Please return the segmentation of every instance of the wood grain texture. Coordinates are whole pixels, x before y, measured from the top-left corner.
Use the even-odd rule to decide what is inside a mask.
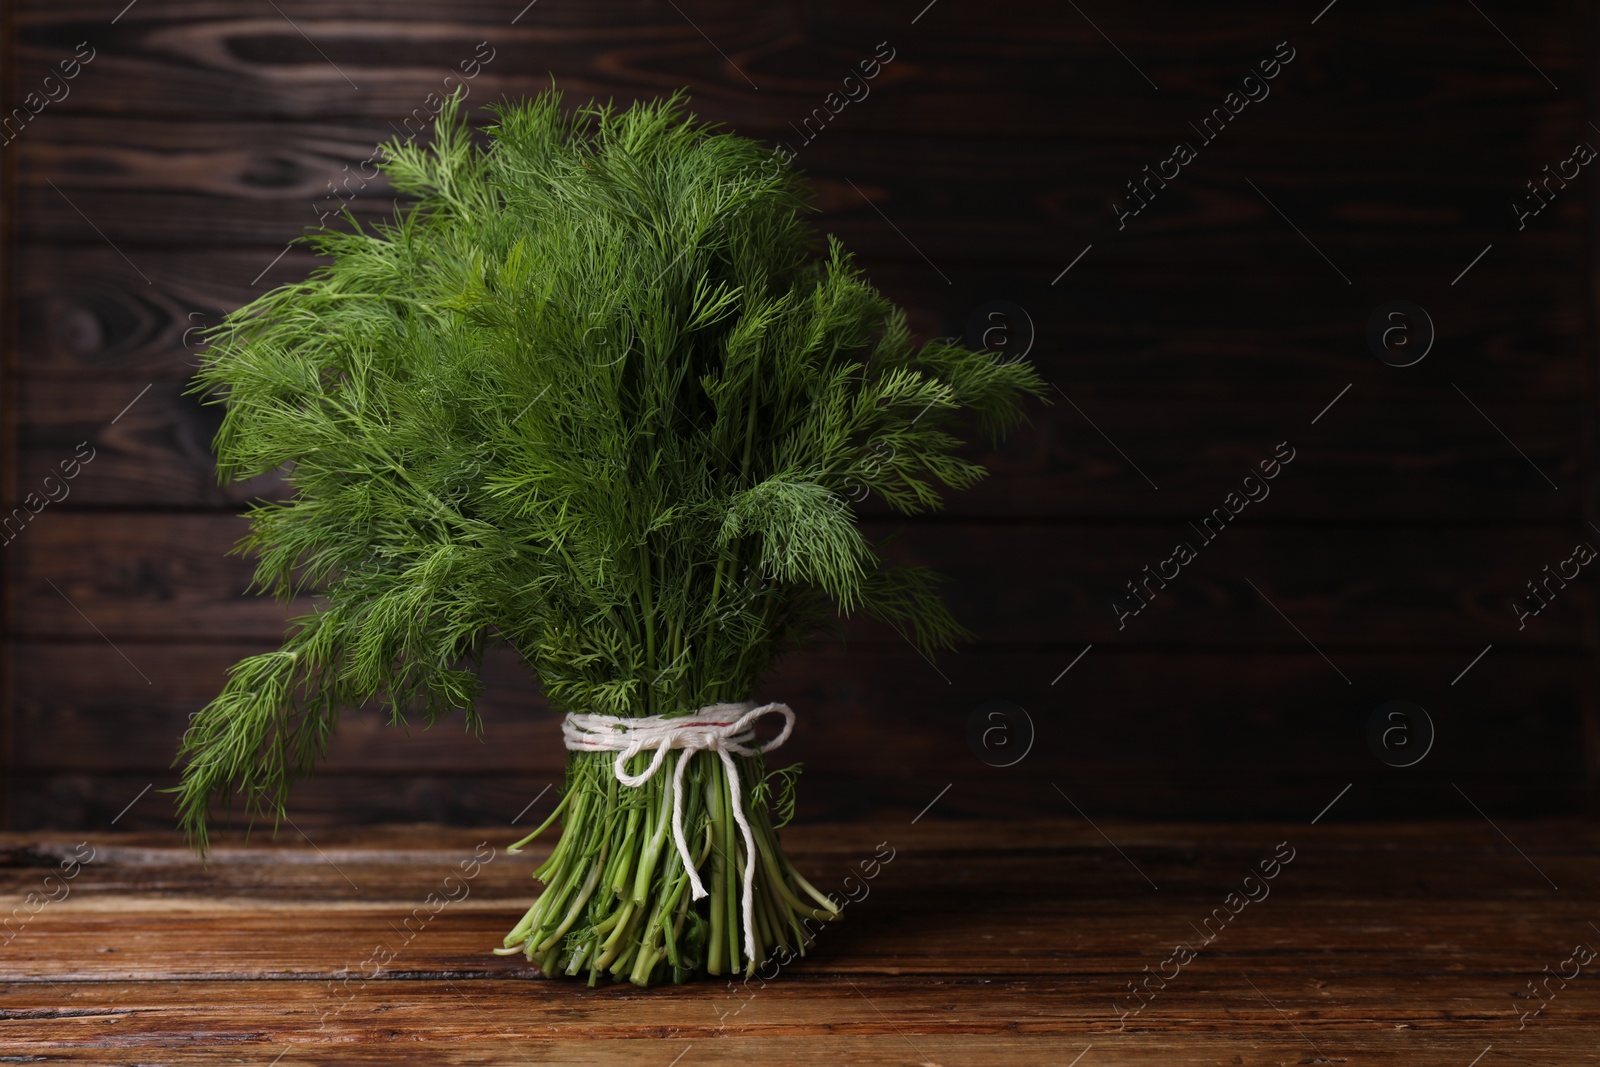
[[[1580,978],[1550,985],[1541,1011],[1527,984],[1596,938],[1584,886],[1599,874],[1592,825],[1506,823],[1513,848],[1481,820],[1430,825],[1248,824],[1225,828],[1177,825],[1064,822],[898,822],[791,828],[786,849],[820,886],[858,897],[808,958],[748,988],[715,981],[650,991],[545,981],[522,959],[487,954],[532,895],[528,875],[548,844],[514,856],[502,851],[511,831],[399,826],[243,843],[225,835],[205,868],[166,834],[10,835],[0,841],[0,883],[16,895],[35,890],[64,857],[95,851],[61,902],[44,906],[0,952],[0,1028],[9,1054],[83,1063],[206,1062],[205,1054],[265,1062],[275,1055],[365,1063],[422,1055],[434,1063],[565,1063],[711,1062],[957,1064],[1066,1063],[1092,1045],[1099,1062],[1209,1064],[1352,1062],[1460,1065],[1486,1049],[1541,1062],[1584,1062],[1600,1019],[1600,995]],[[1196,929],[1261,861],[1290,857],[1227,922]],[[1176,942],[1198,950],[1140,1009],[1128,986],[1168,959]],[[487,860],[437,915],[424,902],[474,854]],[[870,881],[860,880],[859,861],[885,845],[895,852]],[[394,954],[384,967],[370,961],[377,945]]]
[[[905,309],[913,327],[922,336],[965,335],[982,306],[1001,297],[1026,311],[1034,327],[1033,357],[1075,397],[1133,392],[1159,381],[1161,393],[1194,396],[1330,397],[1356,374],[1363,386],[1423,396],[1454,381],[1475,394],[1514,378],[1520,397],[1545,401],[1568,399],[1588,381],[1587,327],[1580,274],[1550,276],[1487,258],[1472,269],[1486,292],[1448,288],[1428,293],[1429,312],[1449,328],[1439,344],[1459,356],[1444,374],[1426,361],[1399,378],[1389,368],[1352,359],[1351,345],[1363,345],[1367,315],[1388,293],[1410,291],[1415,280],[1391,265],[1364,280],[1358,297],[1323,285],[1322,266],[1252,265],[1199,272],[1151,263],[1074,272],[1052,289],[1053,272],[1004,261],[945,264],[948,286],[924,262],[863,257],[858,261],[867,278]],[[304,277],[320,261],[300,249],[269,246],[220,249],[156,247],[140,252],[153,284],[146,284],[109,245],[56,242],[19,244],[19,376],[76,382],[91,375],[137,382],[187,380],[203,342],[199,330],[270,287]],[[1261,300],[1261,291],[1295,288],[1295,301]],[[1034,418],[1058,417],[1048,408]]]
[[[1576,401],[1539,403],[1486,396],[1474,402],[1448,386],[1419,395],[1388,395],[1382,390],[1349,393],[1317,426],[1311,420],[1342,391],[1338,383],[1288,399],[1182,397],[1116,396],[1078,402],[1069,394],[996,447],[974,446],[966,453],[988,465],[991,475],[968,491],[949,495],[946,514],[1092,518],[1154,516],[1185,521],[1203,517],[1284,441],[1297,453],[1263,512],[1292,519],[1469,518],[1485,521],[1563,521],[1574,530],[1583,512],[1577,493],[1558,490],[1583,478],[1582,456],[1571,447],[1583,431],[1587,410]],[[19,492],[33,491],[86,441],[96,456],[71,489],[74,507],[226,508],[235,512],[255,498],[281,499],[289,490],[273,475],[238,484],[218,484],[209,446],[221,411],[188,394],[179,382],[22,380],[17,469]],[[876,504],[869,513],[891,514]]]
[[[1398,529],[1386,525],[1342,526],[1337,537],[1307,544],[1301,526],[1270,522],[1270,495],[1207,542],[1189,523],[1000,524],[970,520],[862,524],[865,534],[897,562],[934,567],[947,577],[944,594],[958,618],[977,635],[973,646],[1060,645],[1119,640],[1193,648],[1246,645],[1301,650],[1307,637],[1324,647],[1469,647],[1482,636],[1505,646],[1571,650],[1581,644],[1592,593],[1582,581],[1536,586],[1551,603],[1541,612],[1526,583],[1546,580],[1585,538],[1582,529]],[[63,507],[44,511],[9,543],[15,635],[28,640],[95,640],[94,629],[114,641],[280,641],[289,619],[312,610],[311,596],[287,604],[251,592],[254,559],[231,551],[248,528],[247,519],[211,513],[117,513],[118,552],[104,552],[105,516]],[[1190,544],[1200,555],[1173,580],[1138,587],[1155,598],[1144,612],[1123,619],[1111,605],[1136,605],[1125,584],[1150,581],[1144,570],[1171,556],[1176,541]],[[888,626],[857,616],[846,627],[850,640],[886,644],[900,640]],[[1297,633],[1271,608],[1274,604],[1295,620]],[[1430,568],[1418,574],[1412,560],[1428,556]]]
[[[946,805],[975,816],[1068,810],[1053,782],[1091,812],[1150,817],[1173,811],[1214,818],[1311,816],[1348,782],[1361,783],[1341,805],[1367,816],[1456,815],[1469,810],[1453,782],[1494,815],[1567,811],[1588,784],[1580,708],[1591,680],[1572,656],[1554,651],[1493,649],[1473,666],[1478,651],[1333,652],[1337,670],[1308,647],[1267,656],[1255,649],[1197,651],[1094,647],[1063,676],[1079,649],[1049,660],[1032,650],[969,651],[931,666],[903,645],[820,646],[785,659],[754,696],[785,701],[798,711],[799,727],[775,760],[804,763],[801,819],[846,818],[884,807],[913,814],[953,782]],[[232,661],[268,645],[120,645],[131,663],[104,644],[17,644],[19,659],[32,664],[19,686],[17,765],[8,784],[18,825],[85,824],[112,817],[148,784],[170,785],[172,754],[191,714],[215,693]],[[466,823],[509,818],[563,772],[558,730],[516,658],[501,651],[486,658],[483,737],[466,732],[459,716],[403,733],[376,712],[347,712],[322,768],[292,794],[294,817],[333,825],[403,819]],[[1402,771],[1383,765],[1368,745],[1367,727],[1379,706],[1398,697],[1421,704],[1434,721],[1438,737],[1424,762]],[[1014,702],[1004,733],[1025,755],[972,740],[973,717],[992,699]],[[152,795],[127,817],[139,826],[171,825],[169,798]]]
[[[1517,232],[1510,206],[1522,179],[1517,171],[1463,174],[1441,187],[1438,175],[1418,170],[1388,172],[1359,211],[1349,210],[1346,146],[1312,138],[1296,143],[1242,137],[1163,191],[1147,213],[1120,229],[1110,205],[1125,198],[1124,183],[1173,150],[1169,146],[1090,141],[1073,152],[1073,174],[1060,173],[1060,144],[1040,139],[985,142],[986,153],[951,153],[944,138],[863,136],[842,131],[816,138],[798,163],[810,177],[822,231],[836,235],[855,253],[876,258],[925,256],[934,264],[978,258],[1034,263],[1051,275],[1076,254],[1083,236],[1102,238],[1101,260],[1210,266],[1268,261],[1325,266],[1327,285],[1340,285],[1339,274],[1283,219],[1286,214],[1333,262],[1358,275],[1398,256],[1415,269],[1427,263],[1467,261],[1488,242]],[[26,133],[17,193],[18,239],[118,244],[139,273],[139,248],[172,243],[220,247],[246,242],[281,245],[340,210],[335,187],[358,220],[376,220],[393,213],[393,196],[382,177],[364,182],[356,170],[392,132],[379,125],[333,121],[175,123],[151,119],[107,119],[60,114]],[[1544,224],[1520,232],[1516,251],[1555,269],[1579,266],[1581,202],[1556,199]],[[1439,268],[1441,289],[1454,272]]]
[[[1365,765],[1367,713],[1395,695],[1430,704],[1441,719],[1440,758],[1470,760],[1478,772],[1573,768],[1576,716],[1570,706],[1586,684],[1581,670],[1559,651],[1493,649],[1456,687],[1450,684],[1480,651],[1340,652],[1335,668],[1309,648],[1285,649],[1270,657],[1255,649],[1195,650],[1094,648],[1057,684],[1051,683],[1076,655],[1064,655],[1042,674],[1031,673],[1039,658],[1032,650],[974,650],[930,664],[904,645],[829,644],[789,654],[756,691],[755,698],[783,700],[798,709],[803,723],[783,752],[820,770],[938,776],[938,769],[979,764],[964,735],[970,714],[989,699],[1010,699],[1029,709],[1039,737],[1030,759],[1051,766],[1130,768],[1155,776],[1199,747],[1209,768],[1324,767],[1334,774],[1345,760]],[[131,663],[103,643],[19,645],[50,684],[18,693],[18,768],[97,771],[162,769],[190,714],[213,695],[236,658],[277,645],[121,645]],[[485,656],[483,711],[489,745],[463,731],[460,715],[440,721],[424,738],[404,746],[379,715],[351,714],[329,757],[332,772],[425,769],[517,773],[534,757],[541,768],[559,766],[558,733],[519,658],[502,647]],[[120,666],[115,690],[94,676]]]
[[[132,9],[108,32],[103,9],[89,0],[19,5],[17,59],[22,80],[30,85],[87,33],[112,56],[60,109],[79,113],[310,117],[333,114],[393,119],[410,111],[487,38],[496,53],[472,85],[480,99],[534,91],[552,75],[573,96],[648,96],[690,85],[701,113],[741,128],[778,132],[813,108],[881,39],[893,42],[898,53],[871,96],[838,119],[866,129],[971,136],[1005,132],[1083,137],[1164,136],[1173,126],[1165,97],[1180,115],[1208,108],[1281,38],[1294,41],[1306,92],[1295,106],[1318,117],[1355,118],[1353,129],[1408,128],[1407,114],[1422,108],[1439,112],[1438,136],[1526,136],[1524,113],[1533,108],[1582,122],[1582,110],[1548,92],[1548,84],[1468,9],[1435,0],[1398,10],[1370,8],[1350,18],[1320,20],[1314,31],[1270,4],[1192,6],[1167,0],[1132,11],[1102,11],[1092,23],[1025,0],[1011,0],[916,20],[902,10],[837,2],[748,6],[713,0],[680,9],[646,0],[542,0],[537,13],[489,0],[452,4],[447,15],[367,0],[344,0],[334,9],[304,0],[279,4],[285,19],[214,0]],[[1498,24],[1557,81],[1581,79],[1587,58],[1580,36],[1569,31],[1574,4],[1541,0],[1499,13]],[[1096,30],[1099,25],[1161,85],[1160,97]],[[1297,126],[1282,106],[1251,117],[1276,133]],[[321,44],[321,55],[284,20],[290,18]],[[761,85],[757,97],[739,69]],[[1070,105],[1041,109],[1046,98]]]

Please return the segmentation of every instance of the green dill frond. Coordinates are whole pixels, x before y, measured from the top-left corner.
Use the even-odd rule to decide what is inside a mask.
[[[1044,394],[1030,366],[945,342],[913,346],[903,315],[867,283],[838,242],[819,243],[805,220],[805,185],[770,149],[695,121],[681,96],[621,109],[595,102],[571,111],[551,92],[492,108],[494,120],[477,140],[450,100],[428,145],[390,143],[381,168],[409,202],[390,221],[304,239],[329,264],[238,309],[213,331],[193,390],[226,409],[215,442],[220,477],[234,481],[280,470],[294,491],[288,501],[256,505],[243,547],[257,558],[255,588],[285,598],[315,592],[322,607],[296,623],[281,651],[240,661],[220,695],[197,714],[180,750],[182,824],[203,845],[209,801],[232,793],[253,813],[272,813],[324,751],[341,707],[373,702],[398,723],[474,709],[477,663],[489,642],[506,641],[525,659],[554,708],[624,715],[671,714],[748,696],[774,658],[841,614],[865,611],[891,622],[927,652],[965,637],[923,571],[886,565],[855,526],[853,505],[873,493],[907,514],[939,507],[943,491],[972,485],[984,468],[957,455],[964,411],[992,436],[1022,419],[1021,399]]]

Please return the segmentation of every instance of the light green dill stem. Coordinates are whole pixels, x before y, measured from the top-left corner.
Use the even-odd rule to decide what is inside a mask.
[[[707,954],[706,968],[709,974],[720,975],[724,969],[724,943],[731,935],[727,921],[727,911],[723,899],[725,895],[725,853],[721,845],[721,834],[718,817],[721,807],[720,790],[713,774],[706,780],[706,801],[708,811],[712,813],[711,827],[713,840],[711,867],[708,889],[711,931]]]
[[[642,577],[639,586],[641,609],[645,631],[645,665],[658,676],[661,667],[656,658],[655,617],[651,594],[652,578],[651,557],[647,546],[643,546],[640,553],[640,565]],[[660,713],[657,709],[656,688],[652,681],[646,691],[647,696],[646,715],[655,715]]]
[[[717,802],[716,817],[721,840],[720,855],[723,859],[721,874],[725,881],[722,903],[725,914],[725,931],[729,973],[737,973],[739,969],[739,954],[742,942],[741,936],[740,909],[741,884],[735,839],[737,831],[732,814],[728,779],[725,773],[711,775],[717,787]]]

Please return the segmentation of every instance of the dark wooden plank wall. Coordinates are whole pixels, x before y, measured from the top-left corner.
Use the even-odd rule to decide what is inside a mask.
[[[1331,817],[1439,815],[1581,811],[1596,797],[1596,602],[1588,569],[1521,629],[1512,602],[1581,540],[1596,544],[1591,169],[1520,230],[1511,203],[1582,140],[1600,145],[1590,98],[1593,4],[1277,4],[983,4],[756,4],[635,0],[508,2],[279,3],[22,1],[12,7],[6,53],[8,112],[75,51],[94,58],[1,148],[8,208],[7,499],[14,505],[87,440],[94,460],[1,551],[7,599],[4,819],[12,827],[105,825],[149,783],[168,784],[175,739],[235,658],[276,641],[285,609],[244,595],[248,563],[228,555],[243,502],[280,486],[218,487],[207,450],[216,415],[183,394],[194,356],[185,332],[314,265],[284,245],[333,203],[326,197],[463,62],[481,56],[473,103],[546,86],[628,100],[691,86],[699,114],[795,147],[817,190],[818,228],[841,237],[925,336],[962,333],[987,301],[1008,300],[1033,320],[1033,358],[1062,392],[987,460],[995,476],[925,521],[872,520],[908,556],[941,566],[977,644],[930,666],[890,631],[863,626],[787,661],[763,690],[801,713],[792,752],[807,763],[804,818],[919,809],[947,786],[936,814],[1072,813],[1066,795],[1086,813],[1308,819],[1351,782]],[[507,821],[560,772],[556,731],[520,666],[494,658],[482,741],[449,723],[408,737],[352,712],[323,772],[295,795],[300,824],[387,819]],[[1232,491],[1282,441],[1295,460],[1143,613],[1120,630],[1110,601]],[[1424,705],[1438,729],[1429,757],[1407,770],[1381,764],[1365,739],[1372,710],[1392,698]],[[1363,335],[1373,309],[1399,298],[1425,306],[1439,335],[1426,360],[1400,369],[1377,360]],[[1032,752],[1013,767],[989,767],[967,741],[971,713],[989,699],[1017,701],[1037,727]],[[1209,145],[1190,130],[1284,40],[1295,58]],[[807,145],[793,131],[883,41],[895,58]],[[1111,205],[1182,139],[1198,156],[1120,230]],[[169,802],[152,792],[118,826],[168,825]],[[393,203],[377,181],[350,201],[358,217],[382,217]]]

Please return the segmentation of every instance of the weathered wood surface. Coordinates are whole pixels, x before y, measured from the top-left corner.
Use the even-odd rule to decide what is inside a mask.
[[[1192,5],[1173,0],[1093,12],[1094,23],[1024,0],[930,12],[844,2],[751,7],[707,0],[675,9],[643,0],[542,4],[533,12],[496,0],[470,0],[441,11],[365,0],[283,0],[283,18],[220,0],[186,0],[128,10],[112,28],[103,4],[21,4],[16,20],[18,80],[33,85],[76,42],[90,35],[114,60],[90,69],[102,82],[61,102],[62,110],[129,115],[176,112],[224,117],[358,115],[388,121],[413,109],[486,38],[496,50],[472,90],[482,98],[533,91],[550,74],[574,96],[649,96],[692,85],[699,112],[742,128],[776,132],[808,113],[879,40],[893,41],[898,53],[865,106],[848,108],[837,121],[866,129],[980,136],[998,132],[1081,137],[1169,136],[1174,123],[1157,121],[1160,99],[1174,97],[1180,110],[1204,112],[1280,38],[1293,41],[1320,92],[1295,106],[1317,117],[1357,115],[1364,130],[1401,125],[1419,108],[1439,111],[1442,135],[1466,138],[1523,135],[1522,109],[1549,88],[1468,6],[1433,2],[1319,20],[1269,4]],[[1550,75],[1568,86],[1579,80],[1588,57],[1569,2],[1540,0],[1496,12],[1497,23]],[[1279,134],[1306,129],[1296,118],[1265,108],[1251,120]],[[1160,84],[1159,96],[1095,29],[1098,25]],[[1357,76],[1330,86],[1329,65]],[[1123,104],[1117,112],[1080,103],[1101,99]],[[321,56],[284,18],[323,44]],[[1568,115],[1581,124],[1583,111],[1568,99]],[[1040,108],[1049,97],[1076,105]],[[737,69],[705,41],[716,40]],[[1419,23],[1432,32],[1424,41],[1415,36]],[[332,63],[361,86],[354,91]],[[1145,120],[1130,128],[1129,110]]]
[[[998,447],[971,450],[992,472],[972,490],[950,495],[948,513],[967,516],[1198,519],[1210,511],[1285,440],[1296,450],[1296,464],[1284,470],[1272,506],[1252,509],[1273,518],[1519,521],[1582,522],[1580,497],[1550,488],[1582,484],[1582,457],[1569,446],[1581,433],[1589,414],[1578,399],[1540,403],[1481,394],[1472,401],[1493,408],[1492,424],[1449,385],[1423,393],[1351,390],[1328,417],[1314,427],[1310,421],[1350,383],[1348,379],[1290,397],[1168,400],[1157,406],[1146,396],[1073,397],[1092,423],[1061,399]],[[272,477],[218,485],[209,446],[221,415],[174,381],[28,381],[19,388],[17,483],[32,492],[86,441],[95,457],[70,488],[74,507],[212,508],[238,512],[252,499],[282,497],[288,490]],[[1510,447],[1494,426],[1517,442]]]
[[[805,763],[802,818],[840,818],[878,804],[914,811],[949,782],[962,809],[989,814],[1010,804],[1056,804],[1050,781],[1078,781],[1086,810],[1157,816],[1177,810],[1241,817],[1311,813],[1347,781],[1363,783],[1349,803],[1365,815],[1459,815],[1468,810],[1448,783],[1457,781],[1492,812],[1550,812],[1572,804],[1574,784],[1583,781],[1586,735],[1578,713],[1593,681],[1560,652],[1493,648],[1455,685],[1451,685],[1482,648],[1428,653],[1332,652],[1349,685],[1311,648],[1266,655],[1253,648],[1189,652],[1095,647],[1053,686],[1079,647],[1040,670],[1033,650],[973,651],[945,658],[937,669],[902,644],[818,648],[794,655],[757,690],[758,698],[783,700],[799,711],[800,727],[775,759]],[[102,644],[16,646],[44,687],[19,689],[16,767],[9,784],[19,817],[90,822],[97,812],[109,818],[147,783],[171,784],[170,763],[190,714],[220,686],[230,663],[267,645],[120,645],[132,664]],[[295,792],[325,820],[431,819],[472,822],[510,815],[562,771],[559,730],[513,655],[501,653],[487,659],[483,737],[467,733],[459,716],[402,733],[376,711],[346,713],[323,768]],[[1380,704],[1400,697],[1427,708],[1438,733],[1434,748],[1420,764],[1402,771],[1383,765],[1368,745],[1367,725]],[[996,698],[1017,702],[1031,721],[1032,747],[1009,768],[1011,753],[974,748],[969,732],[976,709]],[[1012,712],[1006,735],[1022,747],[1028,726]],[[145,811],[153,820],[170,817],[163,799]]]
[[[1241,267],[1264,260],[1314,268],[1326,286],[1341,285],[1339,276],[1276,211],[1283,210],[1345,273],[1369,277],[1390,259],[1396,218],[1416,217],[1402,231],[1430,239],[1426,261],[1413,250],[1406,267],[1437,263],[1440,289],[1487,243],[1517,235],[1515,256],[1579,262],[1582,202],[1556,199],[1543,223],[1518,233],[1511,205],[1519,172],[1459,175],[1445,190],[1429,171],[1390,172],[1360,212],[1350,212],[1340,199],[1353,177],[1338,165],[1348,145],[1240,137],[1197,175],[1173,183],[1143,216],[1120,229],[1108,203],[1124,199],[1123,182],[1172,151],[1170,144],[1090,143],[1073,152],[1073,174],[1061,174],[1059,144],[1034,139],[987,142],[983,153],[950,153],[947,139],[878,136],[826,131],[797,160],[811,180],[821,227],[863,257],[929,258],[932,275],[943,261],[981,259],[1033,263],[1050,278],[1096,235],[1104,242],[1098,261]],[[328,174],[358,220],[391,216],[395,198],[381,178],[346,186],[342,166],[367,159],[393,132],[380,123],[356,126],[330,122],[186,122],[60,114],[23,134],[31,167],[18,175],[16,235],[19,240],[121,244],[138,272],[140,248],[154,243],[225,247],[239,243],[282,244],[324,221],[334,225],[342,200],[332,198]]]
[[[1208,544],[1184,521],[1170,527],[1105,521],[1089,526],[988,524],[971,520],[942,523],[863,524],[869,539],[889,540],[886,554],[905,562],[935,567],[948,576],[947,597],[958,618],[991,646],[1122,640],[1207,647],[1249,645],[1303,650],[1304,642],[1248,584],[1252,580],[1319,646],[1471,647],[1482,638],[1510,647],[1561,648],[1575,645],[1593,593],[1575,581],[1537,615],[1519,619],[1513,605],[1537,606],[1524,585],[1571,555],[1583,530],[1479,528],[1451,533],[1371,524],[1345,527],[1338,538],[1305,545],[1293,530],[1254,521],[1272,507],[1274,493]],[[42,514],[10,545],[13,604],[35,640],[75,640],[92,634],[85,617],[110,639],[146,643],[153,633],[169,641],[279,641],[288,618],[311,610],[311,597],[287,604],[250,593],[253,559],[216,551],[240,539],[249,526],[243,519],[215,514],[121,514],[114,519],[120,540],[116,554],[98,551],[107,519],[90,513],[52,510]],[[1170,555],[1177,540],[1197,548],[1199,559],[1155,595],[1150,608],[1119,627],[1112,600],[1132,602],[1125,583],[1144,580],[1142,569]],[[851,640],[899,641],[892,630],[864,619],[850,629]],[[1428,555],[1430,568],[1416,574],[1414,559]]]
[[[59,902],[43,906],[0,951],[0,1047],[21,1062],[214,1064],[218,1062],[510,1064],[826,1063],[971,1065],[1054,1064],[1233,1064],[1364,1063],[1459,1067],[1474,1062],[1591,1063],[1600,1026],[1600,984],[1571,960],[1576,946],[1600,945],[1594,922],[1600,829],[1569,823],[1339,825],[1337,810],[1323,822],[1222,827],[1061,821],[945,822],[927,819],[791,828],[786,847],[820,887],[857,898],[809,956],[767,983],[732,988],[723,980],[649,991],[543,981],[523,959],[488,954],[533,895],[529,874],[545,850],[506,855],[511,828],[448,830],[419,826],[281,833],[277,841],[225,838],[204,867],[166,833],[12,834],[0,839],[0,892],[19,903],[65,858],[95,850]],[[1148,969],[1168,975],[1141,1008],[1127,987]],[[1259,898],[1220,923],[1212,914],[1243,887]],[[445,875],[494,848],[473,879],[445,886]],[[895,854],[867,881],[860,868],[884,841]],[[1243,880],[1273,856],[1291,857],[1267,883]],[[1181,968],[1167,962],[1180,942],[1197,951]],[[434,910],[427,895],[447,891],[457,899]],[[381,967],[371,960],[378,945],[394,955]]]
[[[1511,248],[1506,260],[1488,256],[1471,271],[1487,293],[1442,284],[1426,295],[1431,314],[1449,327],[1438,343],[1459,356],[1443,374],[1425,360],[1404,377],[1348,357],[1371,308],[1333,286],[1309,264],[1273,264],[1201,271],[1155,263],[1097,265],[1051,287],[1056,272],[993,259],[941,264],[949,285],[906,248],[899,258],[860,257],[863,272],[907,311],[912,326],[924,336],[965,335],[971,315],[991,299],[1004,298],[1027,311],[1036,329],[1032,355],[1075,397],[1148,392],[1150,379],[1187,397],[1320,396],[1331,382],[1336,390],[1354,374],[1366,387],[1423,397],[1454,380],[1467,390],[1489,388],[1514,374],[1520,396],[1547,402],[1567,398],[1586,381],[1588,342],[1580,272],[1537,273],[1519,249]],[[138,383],[187,380],[202,340],[198,330],[271,287],[304,277],[321,261],[298,247],[199,248],[155,246],[139,251],[148,284],[110,246],[53,241],[18,246],[20,378],[80,381],[88,375]],[[1409,291],[1415,280],[1410,271],[1385,261],[1362,289]],[[1249,301],[1246,294],[1281,288],[1296,290],[1296,300]],[[1035,419],[1058,418],[1061,412],[1046,408]]]

